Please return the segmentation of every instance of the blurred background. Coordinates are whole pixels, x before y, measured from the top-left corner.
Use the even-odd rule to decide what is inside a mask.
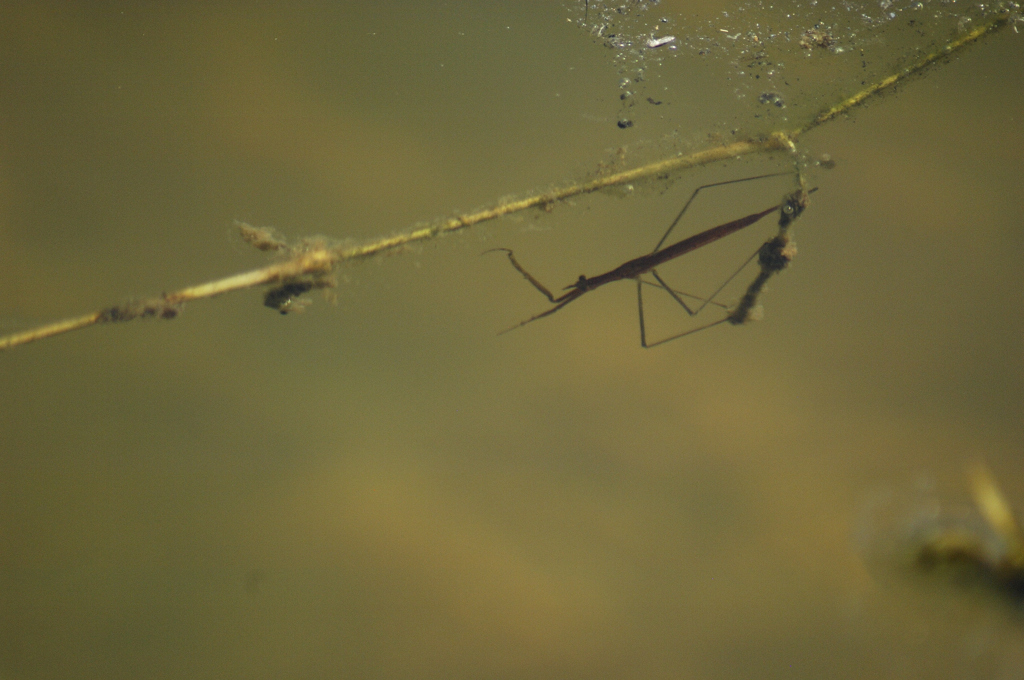
[[[497,332],[546,308],[548,302],[490,248],[507,247],[552,290],[651,250],[696,185],[793,168],[790,156],[734,161],[529,212],[340,271],[336,297],[286,317],[264,307],[258,290],[190,304],[177,319],[92,328],[0,354],[0,678],[818,678],[1024,678],[1023,605],[987,583],[914,569],[912,527],[971,507],[964,466],[983,459],[1016,509],[1024,508],[1023,198],[1024,42],[1007,29],[863,107],[800,138],[800,158],[817,193],[795,229],[800,254],[764,295],[765,320],[740,327],[721,326],[651,350],[640,349],[633,284],[613,284],[540,321],[499,337]],[[7,2],[0,13],[0,334],[250,269],[269,261],[237,238],[236,219],[294,236],[368,239],[617,168],[800,123],[811,113],[919,56],[972,21],[941,4],[824,11],[798,2],[788,10],[722,3],[392,2],[369,3]],[[708,293],[774,231],[774,219],[659,270],[684,289]],[[679,237],[773,205],[795,182],[785,177],[703,191],[678,229]],[[648,325],[656,337],[686,328],[678,310],[651,297]],[[821,21],[836,43],[801,47],[798,36]],[[677,41],[649,48],[644,41],[674,35]]]

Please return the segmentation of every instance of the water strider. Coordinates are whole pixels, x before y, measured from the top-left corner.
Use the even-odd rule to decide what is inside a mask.
[[[785,196],[782,202],[766,209],[714,227],[662,248],[664,243],[700,191],[706,188],[782,175],[787,173],[774,173],[700,186],[695,190],[651,253],[632,259],[605,273],[589,278],[583,275],[574,283],[564,288],[566,292],[557,297],[519,264],[511,249],[495,248],[484,252],[505,252],[514,268],[552,302],[554,306],[503,331],[507,332],[554,313],[585,294],[608,283],[628,279],[636,280],[641,346],[647,349],[727,321],[733,324],[742,324],[750,319],[758,298],[769,278],[786,267],[795,254],[795,248],[788,235],[788,228],[807,206],[809,194],[815,191],[801,188]],[[779,210],[779,233],[764,244],[708,298],[701,298],[676,291],[667,285],[656,271],[656,267],[750,226]],[[713,300],[721,291],[754,257],[758,257],[761,271],[747,289],[739,304],[724,317],[708,324],[651,343],[647,342],[644,319],[642,289],[645,284],[663,289],[692,317],[709,304],[725,307]],[[692,298],[703,302],[696,309],[692,309],[682,298]],[[642,275],[651,273],[656,283],[643,280]]]

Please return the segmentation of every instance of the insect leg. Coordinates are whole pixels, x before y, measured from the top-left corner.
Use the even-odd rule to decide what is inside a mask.
[[[725,181],[703,185],[696,188],[656,245],[652,252],[657,252],[665,242],[698,194],[704,189],[761,179],[792,174],[788,171],[786,172],[773,173]]]

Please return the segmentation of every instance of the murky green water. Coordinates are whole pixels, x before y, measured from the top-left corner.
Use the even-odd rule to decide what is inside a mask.
[[[1023,189],[1024,38],[1008,29],[890,95],[802,138],[801,151],[835,158],[837,169],[810,175],[819,189],[796,229],[801,254],[764,297],[766,320],[746,327],[720,327],[651,351],[639,348],[633,285],[601,288],[553,316],[498,338],[496,332],[545,308],[546,301],[488,247],[509,247],[551,288],[599,273],[650,250],[695,185],[788,167],[786,159],[735,162],[654,184],[500,222],[344,271],[336,300],[284,318],[262,306],[259,292],[241,293],[187,306],[178,320],[93,328],[0,355],[0,678],[660,678],[1024,678],[1023,605],[977,582],[913,570],[902,553],[876,549],[900,541],[904,519],[934,506],[970,506],[962,470],[984,458],[1018,510],[1024,510]],[[680,49],[649,70],[632,126],[622,131],[621,73],[611,50],[566,19],[579,17],[557,3],[328,3],[291,9],[225,4],[39,3],[0,8],[0,312],[5,332],[252,268],[266,261],[236,238],[233,219],[300,234],[364,239],[583,176],[622,151],[627,162],[697,145],[735,125],[729,98],[757,93],[728,66]],[[688,216],[690,232],[772,205],[790,185],[782,180],[705,193]],[[696,287],[741,262],[771,230],[771,225],[676,262],[666,274]],[[710,16],[721,9],[665,3],[658,14]],[[652,310],[658,329],[673,329],[679,314],[668,306]]]

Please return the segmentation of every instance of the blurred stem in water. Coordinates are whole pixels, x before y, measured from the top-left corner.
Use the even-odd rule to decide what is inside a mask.
[[[776,132],[761,139],[740,141],[674,157],[534,195],[517,201],[503,202],[483,210],[450,218],[433,225],[401,234],[380,238],[359,246],[327,246],[296,248],[287,261],[141,301],[133,301],[23,332],[0,337],[0,350],[102,323],[151,317],[174,318],[183,303],[256,286],[277,284],[265,297],[267,304],[286,313],[291,291],[300,292],[333,285],[330,274],[335,264],[364,259],[418,242],[429,240],[507,215],[538,207],[547,210],[564,200],[647,178],[667,175],[690,168],[752,154],[794,150],[799,136],[847,112],[872,97],[986,36],[1019,20],[1018,16],[1006,13],[954,39],[910,66],[888,76],[829,108],[796,129]],[[284,300],[283,305],[271,304],[272,300]]]
[[[955,526],[942,528],[929,535],[918,549],[918,561],[926,567],[941,563],[965,564],[981,568],[993,576],[1000,582],[1018,590],[1024,587],[1024,536],[1014,515],[987,466],[978,463],[968,471],[968,479],[975,504],[990,531],[999,540],[992,542],[984,535],[965,526]]]

